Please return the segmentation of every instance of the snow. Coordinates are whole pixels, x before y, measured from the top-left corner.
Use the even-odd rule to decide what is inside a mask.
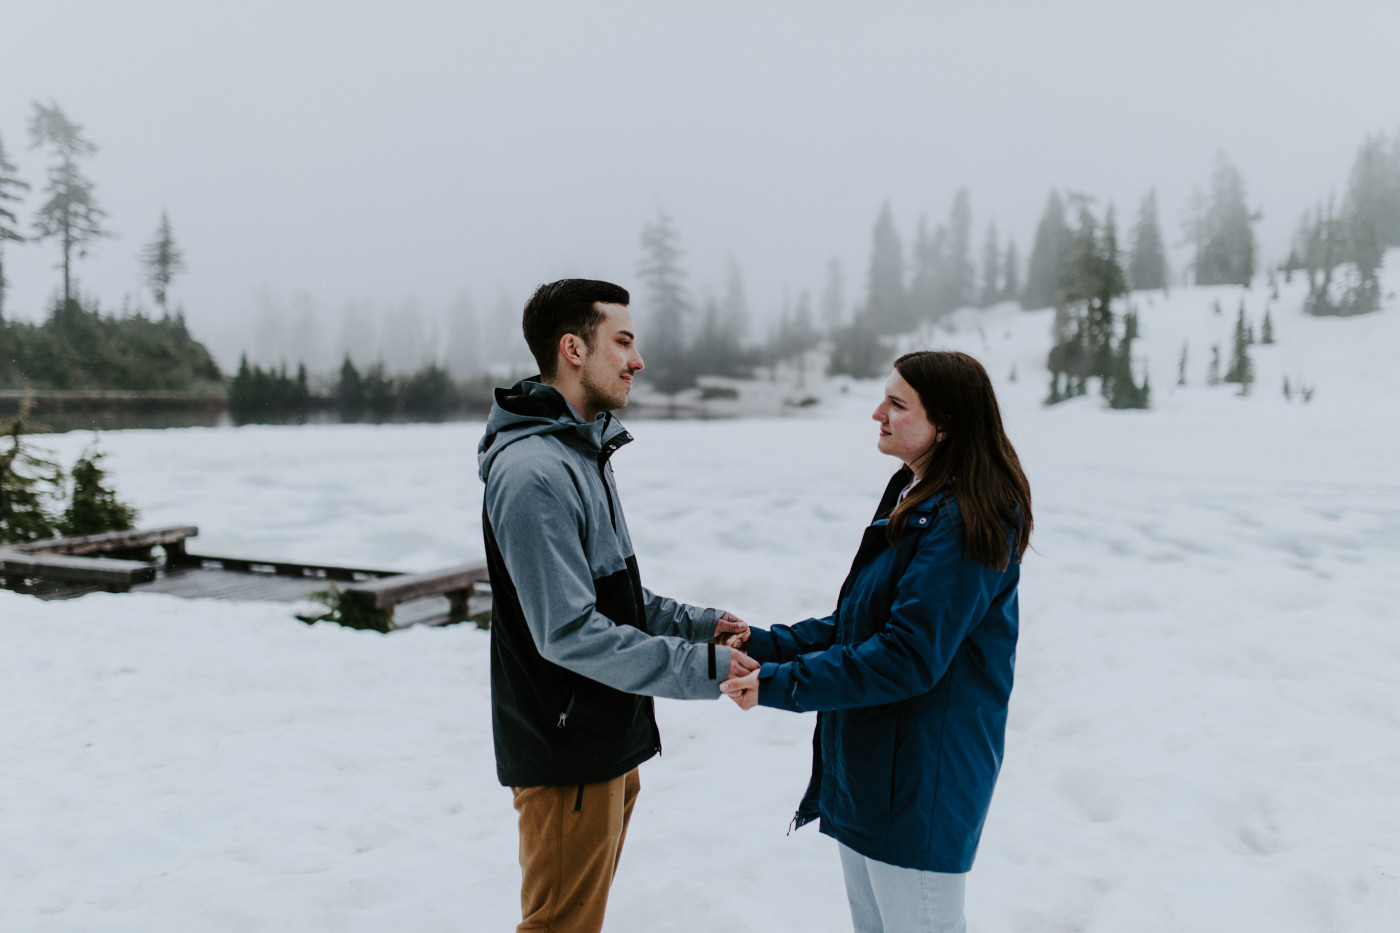
[[[1034,489],[1037,529],[1022,588],[1022,637],[1004,768],[967,895],[973,931],[1392,931],[1400,914],[1400,579],[1400,383],[1391,361],[1400,336],[1400,301],[1365,319],[1306,319],[1297,276],[1271,305],[1278,346],[1253,348],[1258,379],[1252,396],[1202,384],[1211,341],[1227,350],[1241,296],[1258,331],[1267,289],[1190,289],[1134,297],[1142,316],[1141,361],[1153,378],[1153,410],[1111,413],[1095,396],[1044,409],[1048,313],[999,308],[933,337],[985,360]],[[51,604],[0,591],[0,929],[29,932],[509,930],[519,917],[514,811],[494,776],[489,723],[488,634],[466,627],[374,633],[296,623],[288,605],[191,602],[155,595],[99,595]],[[824,401],[792,417],[690,422],[628,420],[637,439],[614,460],[645,581],[658,592],[728,608],[764,626],[828,611],[891,462],[876,453],[870,413],[880,383],[837,380],[803,389]],[[197,523],[196,551],[419,570],[481,558],[475,424],[119,431],[100,438],[113,479],[148,524]],[[805,931],[849,928],[835,845],[811,829],[784,834],[810,765],[811,717],[711,703],[658,702],[665,754],[642,768],[643,788],[609,909],[609,931]],[[1284,373],[1318,386],[1311,404],[1282,399]],[[68,463],[92,438],[66,434],[45,440]],[[1174,386],[1181,342],[1189,341],[1188,387]]]

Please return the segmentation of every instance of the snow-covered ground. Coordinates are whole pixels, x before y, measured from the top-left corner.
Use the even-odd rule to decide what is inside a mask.
[[[986,360],[1034,488],[1037,531],[1022,585],[1022,638],[1005,765],[968,892],[973,931],[1394,931],[1400,918],[1400,382],[1391,359],[1400,343],[1400,302],[1367,319],[1320,321],[1301,316],[1297,280],[1272,305],[1279,346],[1253,348],[1259,377],[1253,397],[1202,384],[1211,341],[1227,356],[1239,289],[1194,289],[1138,298],[1155,407],[1147,412],[1107,412],[1096,397],[1043,409],[1048,313],[997,309],[937,338]],[[0,598],[0,931],[504,931],[519,917],[513,809],[493,776],[488,705],[488,634],[464,627],[378,634],[296,623],[287,606],[106,595],[48,604],[3,591]],[[794,417],[697,422],[628,421],[638,440],[614,458],[645,581],[654,589],[770,624],[828,611],[891,463],[873,450],[877,381],[818,385],[823,403]],[[148,524],[199,523],[203,551],[419,569],[481,558],[475,424],[430,426],[203,429],[111,433],[100,440],[115,482]],[[666,754],[643,767],[643,789],[609,911],[610,931],[801,931],[849,928],[834,844],[811,829],[784,834],[807,777],[812,718],[716,703],[659,702]],[[1318,388],[1310,405],[1281,398],[1285,372]],[[47,441],[68,463],[91,439],[67,434]],[[1188,387],[1174,387],[1181,342],[1189,341]],[[1245,298],[1258,330],[1266,292],[1259,287]]]

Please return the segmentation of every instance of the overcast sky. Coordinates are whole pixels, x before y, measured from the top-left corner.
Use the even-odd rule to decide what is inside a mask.
[[[1344,185],[1354,152],[1368,133],[1400,130],[1400,3],[1390,0],[1306,2],[1070,0],[1055,2],[604,2],[200,2],[5,0],[0,8],[0,139],[36,190],[19,210],[29,224],[45,164],[25,135],[32,100],[56,101],[101,149],[85,166],[116,237],[96,243],[75,269],[83,290],[111,310],[142,289],[137,257],[166,209],[190,269],[171,289],[194,329],[225,357],[247,336],[264,294],[285,301],[303,293],[335,316],[350,301],[392,306],[413,297],[431,317],[465,288],[483,313],[507,296],[517,307],[535,284],[567,275],[610,278],[635,289],[641,227],[665,208],[680,229],[692,291],[721,288],[731,254],[742,268],[756,317],[806,288],[819,295],[831,255],[843,262],[850,301],[861,298],[874,218],[887,198],[907,244],[921,214],[941,223],[959,186],[970,189],[978,249],[989,219],[1014,236],[1024,259],[1048,190],[1057,185],[1116,202],[1123,226],[1155,185],[1169,241],[1192,186],[1207,184],[1214,154],[1223,149],[1243,172],[1251,201],[1265,212],[1259,230],[1265,259],[1281,258],[1301,211]],[[58,281],[56,244],[6,246],[10,316],[37,318]]]

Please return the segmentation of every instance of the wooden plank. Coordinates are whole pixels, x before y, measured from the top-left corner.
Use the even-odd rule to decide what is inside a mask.
[[[172,526],[163,528],[114,532],[82,536],[51,538],[10,546],[6,549],[19,553],[48,553],[78,556],[115,551],[132,550],[154,546],[182,545],[185,539],[199,534],[197,526]]]
[[[403,602],[424,597],[471,590],[475,584],[490,580],[486,566],[465,564],[423,573],[397,575],[374,581],[344,587],[343,591],[366,607],[383,611]]]
[[[326,565],[286,562],[190,553],[186,555],[187,563],[198,566],[217,564],[222,568],[238,572],[274,574],[313,577],[318,579],[356,581],[372,581],[392,576],[402,576],[394,571]]]
[[[0,549],[0,576],[19,578],[35,578],[69,580],[130,587],[134,583],[152,581],[156,575],[156,565],[145,562],[97,558],[75,557],[45,554],[20,554]]]

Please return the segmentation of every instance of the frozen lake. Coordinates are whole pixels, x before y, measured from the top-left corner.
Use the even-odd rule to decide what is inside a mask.
[[[1400,444],[1391,378],[1360,366],[1350,381],[1341,368],[1311,405],[1234,397],[1232,388],[1165,390],[1148,413],[1107,413],[1091,398],[1044,410],[1040,378],[999,385],[1009,427],[1033,485],[1037,529],[1022,586],[1022,633],[1005,766],[969,887],[968,914],[974,931],[1391,931],[1400,912]],[[33,932],[509,930],[519,917],[513,812],[490,757],[487,634],[462,627],[381,635],[295,623],[287,606],[104,595],[51,604],[0,591],[0,850],[0,929]],[[827,613],[892,463],[874,451],[877,383],[853,383],[801,417],[705,422],[629,421],[637,440],[613,459],[646,584],[661,593],[732,610],[759,626]],[[195,550],[420,570],[482,557],[474,423],[422,426],[195,429],[111,433],[101,439],[114,480],[148,524],[197,523]],[[835,845],[811,829],[784,835],[808,774],[812,717],[712,703],[659,702],[665,756],[642,767],[643,788],[609,911],[609,931],[802,931],[848,929]],[[989,370],[1033,372],[1035,346],[992,338]],[[68,463],[91,439],[68,434],[46,441]]]

